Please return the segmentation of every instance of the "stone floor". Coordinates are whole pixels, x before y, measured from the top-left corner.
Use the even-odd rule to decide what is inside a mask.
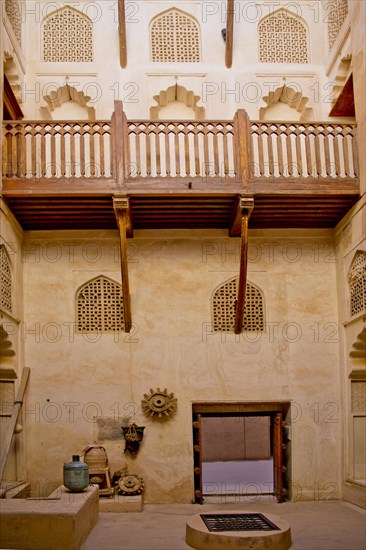
[[[366,511],[342,501],[284,503],[261,502],[238,504],[204,504],[203,506],[190,504],[145,504],[142,513],[100,513],[99,521],[82,547],[82,550],[181,550],[190,548],[185,542],[185,527],[187,518],[191,515],[219,509],[223,512],[230,510],[246,510],[272,513],[281,517],[290,523],[293,544],[290,550],[366,550]]]

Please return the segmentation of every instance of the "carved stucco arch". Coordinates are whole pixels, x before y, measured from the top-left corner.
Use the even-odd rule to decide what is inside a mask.
[[[286,85],[286,84],[277,88],[273,91],[270,91],[268,95],[262,98],[266,105],[265,107],[261,107],[259,111],[259,116],[260,120],[264,120],[267,110],[276,103],[284,103],[297,111],[300,115],[299,120],[303,122],[307,121],[311,118],[312,112],[312,108],[306,105],[310,98],[304,96],[302,92],[291,87]]]
[[[87,105],[91,98],[85,95],[83,91],[80,91],[66,83],[55,90],[52,91],[47,95],[43,97],[47,105],[40,108],[43,115],[46,119],[53,119],[52,112],[58,107],[68,102],[73,102],[84,108],[88,115],[88,120],[93,121],[95,120],[95,107],[89,106]]]
[[[176,101],[184,103],[188,107],[192,108],[194,111],[196,120],[205,120],[205,108],[196,104],[202,99],[191,90],[188,90],[183,86],[176,84],[171,86],[165,90],[161,90],[158,95],[153,96],[153,98],[157,103],[157,105],[150,107],[150,118],[154,120],[159,118],[159,110],[172,102]]]

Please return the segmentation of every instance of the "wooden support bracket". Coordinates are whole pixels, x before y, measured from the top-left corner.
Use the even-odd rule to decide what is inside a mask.
[[[238,290],[235,325],[235,334],[241,334],[242,332],[244,314],[245,304],[245,298],[247,282],[247,268],[248,246],[248,224],[249,218],[254,206],[254,198],[246,196],[240,198],[239,205],[241,220],[241,246],[240,265]]]
[[[226,44],[225,59],[225,63],[227,68],[232,68],[233,52],[233,40],[234,18],[234,0],[227,0],[227,10],[226,33]]]
[[[132,235],[132,227],[128,197],[115,196],[113,199],[114,210],[119,230],[121,258],[121,271],[122,287],[124,311],[124,320],[125,332],[129,333],[132,327],[131,312],[128,269],[127,248],[127,236],[128,234]]]

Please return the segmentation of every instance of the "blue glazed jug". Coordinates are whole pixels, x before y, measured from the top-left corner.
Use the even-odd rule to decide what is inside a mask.
[[[80,461],[79,455],[73,455],[71,462],[64,463],[63,476],[64,480],[64,484],[66,488],[73,492],[82,492],[89,484],[89,469],[88,465]]]

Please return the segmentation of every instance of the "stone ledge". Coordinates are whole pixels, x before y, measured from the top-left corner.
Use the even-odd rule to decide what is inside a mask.
[[[72,493],[62,485],[46,499],[2,499],[0,503],[1,508],[0,518],[1,548],[23,550],[78,550],[81,546],[98,520],[99,504],[98,486],[90,486],[80,493]]]
[[[122,513],[129,512],[142,512],[143,507],[143,503],[142,496],[138,495],[124,496],[116,494],[113,498],[107,498],[101,497],[99,501],[99,508],[100,512]]]

